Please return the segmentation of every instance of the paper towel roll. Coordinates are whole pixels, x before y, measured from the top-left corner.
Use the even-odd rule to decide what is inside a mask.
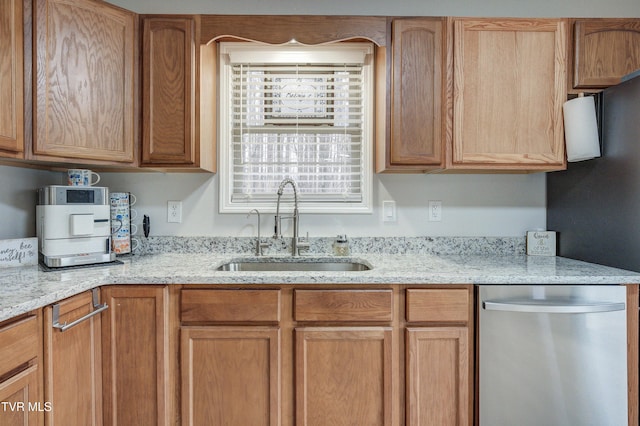
[[[586,96],[573,99],[564,103],[563,107],[565,135],[567,155],[567,161],[574,162],[595,158],[600,156],[600,148],[594,100],[592,96]]]

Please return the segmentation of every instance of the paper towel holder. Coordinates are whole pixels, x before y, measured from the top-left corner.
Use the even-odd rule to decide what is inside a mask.
[[[584,93],[579,93],[577,98],[571,99],[563,104],[565,137],[567,156],[567,162],[575,162],[587,160],[600,157],[601,153],[596,111],[594,96],[584,96]]]

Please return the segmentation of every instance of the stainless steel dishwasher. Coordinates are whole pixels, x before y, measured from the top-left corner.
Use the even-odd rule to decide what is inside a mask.
[[[624,286],[588,285],[580,286],[550,285],[546,286],[524,285],[480,285],[479,290],[479,415],[481,426],[597,425],[618,426],[627,425],[627,357],[626,290]]]

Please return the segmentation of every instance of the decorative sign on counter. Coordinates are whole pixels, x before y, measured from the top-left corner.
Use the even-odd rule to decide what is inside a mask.
[[[550,231],[527,231],[526,241],[527,251],[527,255],[550,256],[556,256],[556,232]]]
[[[30,266],[38,264],[38,247],[37,238],[26,238],[20,239],[0,240],[0,268],[20,266]]]

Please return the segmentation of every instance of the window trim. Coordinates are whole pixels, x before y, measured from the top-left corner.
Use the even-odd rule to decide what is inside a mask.
[[[231,130],[231,118],[222,114],[231,114],[231,109],[224,106],[230,105],[231,91],[228,84],[230,77],[231,69],[229,51],[232,47],[241,47],[241,51],[248,45],[272,51],[276,46],[242,42],[221,42],[219,48],[220,61],[219,72],[219,115],[218,119],[219,181],[219,213],[247,213],[251,210],[256,208],[263,212],[276,212],[276,201],[252,200],[249,196],[246,201],[232,201],[233,183],[233,150],[228,136]],[[363,101],[366,111],[362,134],[361,153],[362,159],[361,166],[362,170],[361,181],[362,198],[360,202],[341,203],[336,201],[328,202],[299,201],[299,209],[301,213],[354,214],[371,214],[373,210],[373,164],[375,105],[374,56],[375,47],[372,43],[351,42],[347,43],[342,42],[342,46],[356,47],[366,47],[366,51],[363,69]],[[286,202],[293,199],[288,186],[281,201]]]

